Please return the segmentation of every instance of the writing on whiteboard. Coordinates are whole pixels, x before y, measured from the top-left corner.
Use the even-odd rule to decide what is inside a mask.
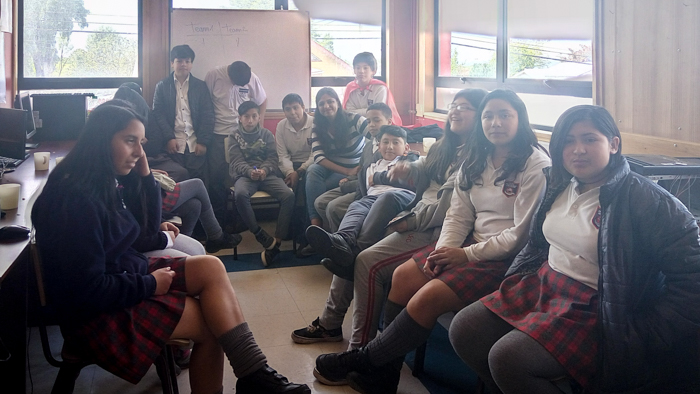
[[[231,25],[227,23],[216,22],[215,24],[199,24],[192,22],[186,25],[191,29],[191,33],[187,36],[229,36],[233,35],[246,34],[249,32],[246,26],[241,26]]]

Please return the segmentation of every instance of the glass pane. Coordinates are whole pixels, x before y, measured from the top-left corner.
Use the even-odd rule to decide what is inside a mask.
[[[458,76],[492,78],[496,78],[496,45],[498,5],[498,0],[439,0],[439,27],[438,46],[437,50],[439,55],[439,76]]]
[[[592,81],[592,41],[594,12],[592,0],[555,0],[538,0],[536,6],[523,0],[513,0],[508,2],[508,78],[573,80],[578,81]]]
[[[172,0],[173,8],[187,8],[210,9],[274,9],[274,0]]]
[[[569,96],[517,93],[518,95],[525,103],[528,110],[528,115],[531,123],[534,124],[553,127],[560,115],[569,108],[578,105],[593,104],[592,99]],[[446,112],[448,106],[452,101],[455,94],[461,89],[443,88],[436,88],[436,111]]]
[[[118,8],[112,3],[99,0],[24,0],[24,77],[138,77],[138,0],[127,0],[120,2]]]
[[[311,18],[311,58],[312,77],[354,76],[352,61],[356,54],[363,52],[372,52],[377,60],[377,75],[381,75],[381,26],[347,21],[324,19],[317,19]],[[381,1],[377,1],[375,10],[366,9],[362,12],[382,14]],[[299,9],[293,0],[289,0],[289,9],[294,10]],[[353,2],[344,3],[344,7],[351,7]],[[313,10],[300,9],[309,12],[313,16]]]

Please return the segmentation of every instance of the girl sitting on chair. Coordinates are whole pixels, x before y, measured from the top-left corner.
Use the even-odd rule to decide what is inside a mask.
[[[61,327],[65,337],[89,351],[98,365],[132,383],[137,383],[144,375],[169,338],[189,338],[195,342],[190,365],[190,382],[193,393],[222,393],[223,357],[225,353],[238,377],[236,393],[311,393],[306,385],[293,384],[269,366],[246,323],[224,267],[218,258],[211,256],[148,259],[134,249],[133,244],[140,232],[139,222],[156,227],[160,225],[161,206],[160,191],[151,173],[142,147],[145,137],[143,118],[125,101],[113,100],[98,107],[92,112],[76,145],[50,176],[32,211],[32,220],[36,229],[36,242],[45,264],[47,292],[62,318]],[[139,195],[144,218],[138,221],[127,208],[122,196]]]

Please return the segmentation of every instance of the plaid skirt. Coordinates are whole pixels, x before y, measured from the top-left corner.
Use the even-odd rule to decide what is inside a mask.
[[[576,381],[584,387],[590,384],[596,371],[596,360],[598,348],[598,342],[595,330],[597,319],[598,291],[555,271],[545,262],[538,272],[522,276],[514,275],[505,279],[498,290],[480,300],[490,310],[517,329],[529,335],[549,351]]]
[[[163,191],[162,206],[162,210],[166,212],[170,212],[178,201],[180,194],[180,183],[176,183],[173,191]]]
[[[132,307],[116,311],[101,313],[75,332],[75,339],[88,348],[97,365],[119,377],[134,384],[141,380],[162,350],[167,340],[169,340],[184,311],[186,294],[185,275],[185,257],[174,258],[163,257],[149,259],[149,273],[161,268],[170,267],[176,273],[168,293],[160,296],[153,296]]]
[[[510,261],[506,262],[494,261],[470,261],[462,265],[443,271],[435,278],[444,282],[465,304],[469,304],[496,290],[503,280],[506,272],[510,265]],[[421,272],[431,252],[435,250],[436,243],[427,246],[412,256]],[[475,243],[470,235],[461,246],[466,247]]]

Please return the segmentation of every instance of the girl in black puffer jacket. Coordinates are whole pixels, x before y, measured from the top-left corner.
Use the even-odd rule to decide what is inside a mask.
[[[700,244],[696,220],[676,198],[644,177],[631,172],[621,153],[620,133],[609,113],[601,107],[577,106],[566,111],[555,125],[551,141],[552,167],[549,172],[546,195],[532,222],[529,242],[516,258],[499,290],[464,309],[456,317],[449,331],[452,344],[465,362],[475,369],[493,392],[516,393],[559,393],[558,384],[567,379],[574,381],[587,392],[664,393],[698,392],[698,359],[693,355],[700,323]]]

